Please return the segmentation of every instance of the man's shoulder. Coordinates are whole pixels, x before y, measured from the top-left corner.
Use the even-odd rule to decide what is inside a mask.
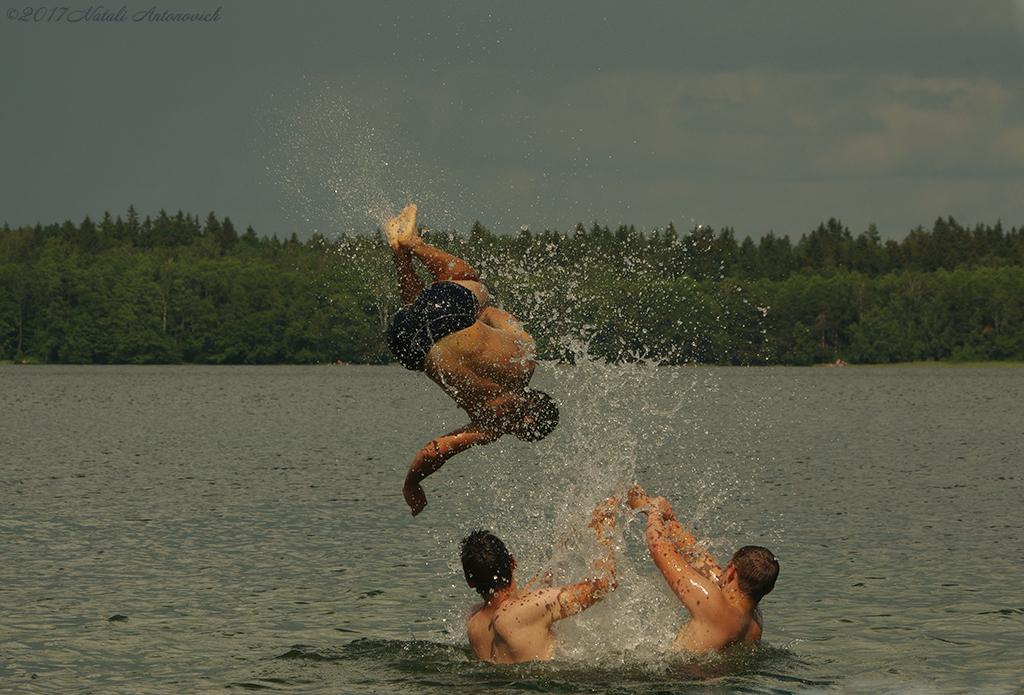
[[[700,614],[691,614],[690,618],[681,626],[674,644],[674,649],[698,652],[703,652],[709,649],[723,649],[737,643],[753,643],[759,641],[761,634],[760,628],[751,615],[738,610],[730,610],[716,615]]]
[[[519,619],[525,616],[538,617],[549,612],[557,604],[559,596],[563,589],[562,587],[546,587],[539,589],[525,592],[516,597],[512,597],[502,602],[498,608],[496,617],[501,618],[515,617]]]
[[[497,621],[498,607],[492,606],[485,603],[481,603],[473,608],[466,619],[466,625],[467,633],[471,636],[485,634],[489,626]]]

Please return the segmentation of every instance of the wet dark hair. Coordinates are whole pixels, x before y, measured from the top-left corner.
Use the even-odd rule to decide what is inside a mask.
[[[529,400],[528,408],[525,415],[523,428],[517,428],[516,435],[520,440],[532,442],[540,441],[550,434],[559,425],[560,413],[556,402],[548,393],[538,390],[526,388],[526,396]]]
[[[773,590],[779,571],[779,562],[772,552],[762,546],[744,546],[735,552],[730,562],[736,567],[739,589],[756,602]]]
[[[503,542],[488,530],[477,530],[462,540],[460,557],[466,579],[483,597],[512,584],[513,559]]]

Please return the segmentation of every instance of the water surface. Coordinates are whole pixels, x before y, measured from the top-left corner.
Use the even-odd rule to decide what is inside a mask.
[[[540,367],[535,381],[562,401],[564,423],[549,439],[535,445],[506,440],[459,455],[425,484],[430,504],[420,518],[409,517],[400,493],[404,471],[419,445],[461,422],[460,414],[424,376],[393,367],[0,367],[0,490],[0,693],[169,693],[246,690],[324,693],[782,693],[1019,693],[1024,687],[1024,608],[1019,579],[1023,575],[1024,370],[974,368],[720,369],[585,365]],[[588,550],[581,528],[592,505],[634,480],[675,503],[679,517],[710,539],[720,557],[746,542],[770,546],[782,560],[779,586],[764,600],[765,642],[760,649],[709,660],[667,654],[664,649],[684,615],[645,554],[642,519],[620,514],[620,587],[609,601],[559,626],[560,656],[554,663],[498,667],[471,661],[461,623],[475,596],[463,583],[456,559],[458,540],[473,528],[490,527],[507,540],[526,574],[550,562],[565,581],[581,578]]]

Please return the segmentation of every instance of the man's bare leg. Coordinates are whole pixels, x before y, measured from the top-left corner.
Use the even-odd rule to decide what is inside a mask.
[[[416,243],[411,248],[412,252],[427,268],[433,277],[435,282],[446,281],[466,281],[481,282],[478,273],[471,265],[462,259],[436,248],[428,245],[416,236]]]
[[[468,263],[462,259],[429,245],[420,238],[418,232],[417,215],[418,209],[416,205],[409,205],[397,216],[388,221],[383,228],[393,252],[393,257],[397,268],[403,304],[411,304],[424,288],[423,283],[412,264],[412,256],[416,257],[430,272],[435,282],[447,281],[475,283],[467,286],[477,295],[480,306],[486,306],[488,296],[476,270]]]
[[[418,209],[416,205],[410,205],[404,209],[400,215],[389,222],[391,231],[385,228],[389,241],[393,249],[399,247],[410,250],[426,267],[433,277],[435,282],[446,281],[472,281],[479,282],[479,275],[473,267],[462,259],[429,245],[421,239],[418,233],[417,214]]]
[[[489,305],[489,293],[485,285],[481,282],[478,274],[472,266],[462,259],[427,244],[417,237],[411,252],[427,267],[435,282],[449,281],[458,283],[470,289],[477,297],[478,311]]]
[[[412,255],[406,247],[393,250],[393,259],[395,263],[398,275],[401,300],[403,304],[407,305],[411,304],[425,287],[424,283],[415,270],[412,263]]]

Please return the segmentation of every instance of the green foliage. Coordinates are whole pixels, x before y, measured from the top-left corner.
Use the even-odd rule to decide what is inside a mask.
[[[661,363],[770,364],[806,365],[843,359],[851,363],[1024,360],[1024,230],[978,225],[970,229],[940,217],[930,230],[914,228],[903,242],[882,242],[874,224],[857,236],[833,218],[794,242],[772,233],[738,242],[732,229],[698,225],[681,234],[671,225],[644,235],[631,226],[578,225],[571,233],[522,231],[516,236],[495,235],[478,222],[465,234],[422,230],[427,241],[469,260],[480,271],[496,302],[524,322],[536,339],[540,358],[572,360],[582,355],[614,361],[651,360]],[[98,221],[0,229],[0,360],[93,364],[141,363],[265,364],[335,362],[386,363],[392,359],[383,343],[383,324],[399,302],[390,253],[379,232],[329,241],[317,234],[307,243],[258,236],[250,226],[240,236],[230,219],[161,211],[144,219],[130,206],[124,219],[106,214]]]

